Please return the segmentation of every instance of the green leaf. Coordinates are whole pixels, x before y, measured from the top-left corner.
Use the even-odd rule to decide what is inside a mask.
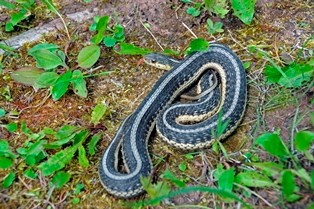
[[[43,131],[45,135],[56,135],[56,132],[52,129],[48,127],[44,127]]]
[[[1,156],[0,157],[0,169],[6,169],[12,166],[13,164],[13,160],[9,158]]]
[[[180,187],[185,187],[186,183],[185,185],[185,182],[182,181],[176,177],[175,176],[169,169],[166,169],[162,175],[162,178],[167,179],[169,180],[177,186]]]
[[[79,204],[80,202],[80,198],[76,197],[77,198],[73,198],[71,202],[75,205]]]
[[[41,49],[43,50],[37,50],[29,54],[35,58],[37,63],[36,66],[38,68],[42,68],[46,70],[54,69],[55,68],[59,66],[64,66],[64,64],[62,60],[59,56],[52,52],[46,49]]]
[[[217,0],[214,3],[213,7],[212,5],[212,12],[216,14],[221,18],[225,18],[225,16],[229,11],[227,8],[226,10],[227,6],[226,0]]]
[[[70,179],[71,178],[70,174],[66,173],[68,172],[62,171],[60,171],[56,173],[53,177],[51,181],[52,184],[58,189],[62,188]]]
[[[214,4],[215,4],[215,0],[204,0],[204,3],[207,10],[211,10],[209,9],[213,8]]]
[[[73,146],[65,148],[65,149],[58,152],[54,155],[50,157],[49,157],[47,161],[41,163],[38,167],[40,171],[41,171],[43,176],[47,176],[54,173],[54,172],[64,168],[67,163],[70,162],[78,148],[78,145],[74,146]]]
[[[108,36],[105,36],[104,38],[104,42],[105,46],[109,47],[113,47],[116,43],[116,39],[112,37]]]
[[[309,183],[311,183],[311,178],[308,172],[303,168],[296,170],[291,170],[291,173],[292,171],[294,175],[296,175],[302,179],[308,182]]]
[[[29,135],[31,134],[31,131],[27,126],[25,121],[22,121],[21,124],[21,130],[24,134]]]
[[[187,159],[190,160],[194,159],[194,157],[192,153],[188,153],[183,156]]]
[[[92,42],[97,45],[98,44],[101,42],[104,36],[104,34],[103,34],[105,31],[110,20],[110,17],[108,16],[104,16],[100,18],[97,24],[96,29],[98,33],[92,38]]]
[[[300,152],[309,150],[310,147],[314,140],[314,133],[310,131],[298,131],[295,137],[295,145],[296,149]]]
[[[232,192],[233,185],[234,181],[235,171],[234,173],[234,168],[229,168],[231,169],[226,170],[223,172],[218,180],[218,183],[219,187],[217,188],[224,190],[231,192]]]
[[[100,132],[96,134],[92,136],[92,137],[89,143],[88,144],[88,150],[90,155],[94,155],[95,153],[95,148],[98,142],[101,138],[103,134],[104,133]]]
[[[257,144],[261,146],[269,153],[277,157],[282,158],[287,157],[289,154],[289,152],[287,148],[278,134],[269,133],[265,133],[263,134],[257,138]]]
[[[0,6],[2,6],[8,9],[11,9],[12,10],[16,8],[16,5],[7,1],[1,0],[0,1]]]
[[[290,170],[286,170],[282,172],[282,177],[281,175],[282,180],[281,185],[282,183],[282,191],[285,196],[288,196],[294,193],[296,185],[295,184],[294,176],[293,175],[291,171]]]
[[[56,138],[56,141],[54,141],[46,145],[45,144],[45,148],[58,148],[65,144],[74,139],[75,136],[80,129],[79,127],[68,125],[64,125],[56,132],[58,133],[53,133],[54,137],[55,140]]]
[[[231,0],[231,4],[235,14],[241,21],[247,25],[250,25],[253,18],[254,12],[254,8],[256,1],[257,0]]]
[[[237,175],[235,179],[235,182],[244,186],[253,187],[271,187],[275,186],[274,182],[266,176],[265,176],[254,171],[244,171],[246,172],[241,172],[238,174]]]
[[[77,61],[80,67],[85,68],[89,68],[93,66],[98,60],[100,56],[100,50],[99,46],[95,45],[91,45],[85,47],[80,51],[78,56]]]
[[[12,23],[10,22],[6,22],[5,29],[6,32],[9,32],[14,30],[14,27]]]
[[[219,33],[220,33],[224,31],[222,28],[223,24],[220,22],[213,23],[211,19],[207,19],[207,27],[210,34],[213,34],[218,32]]]
[[[59,99],[67,92],[68,88],[72,75],[72,71],[68,70],[57,79],[55,84],[53,86],[51,91],[52,93],[52,97],[54,101],[58,100]]]
[[[36,0],[27,0],[29,1],[21,0],[16,1],[21,4],[21,7],[28,10],[29,12],[31,10],[33,5],[34,5],[35,1]]]
[[[73,145],[82,144],[86,139],[89,135],[89,131],[87,129],[83,129],[85,130],[82,130],[75,135]]]
[[[219,180],[221,176],[225,171],[225,170],[222,164],[220,163],[219,163],[216,168],[214,172],[214,176],[216,180]]]
[[[186,164],[181,162],[179,165],[180,172],[181,170],[182,172],[186,171],[187,167]]]
[[[186,54],[190,54],[194,52],[200,51],[204,51],[208,49],[209,45],[209,43],[205,40],[201,38],[196,38],[198,39],[194,39],[190,42],[189,46],[186,51]]]
[[[201,12],[199,11],[201,10],[199,10],[194,7],[190,7],[186,10],[187,14],[194,16],[192,17],[196,17],[199,16]]]
[[[13,13],[11,16],[11,20],[10,21],[14,27],[16,25],[27,17],[29,16],[29,15],[26,9],[21,8],[17,13]]]
[[[147,192],[150,197],[153,198],[164,195],[167,195],[170,191],[171,190],[169,185],[165,182],[159,182],[156,184],[152,184],[150,181],[150,177],[140,177],[141,184],[143,185],[143,189]],[[155,205],[154,203],[153,205]]]
[[[34,143],[28,148],[26,153],[27,155],[31,155],[36,156],[42,152],[43,152],[44,146],[46,143],[47,145],[47,140],[40,140]]]
[[[79,163],[83,168],[87,168],[89,166],[89,162],[86,156],[86,152],[84,147],[81,145],[78,147],[79,154],[78,159],[79,157]]]
[[[291,88],[292,87],[296,88],[300,87],[305,83],[311,80],[313,80],[314,74],[314,68],[307,64],[301,63],[296,63],[298,64],[293,63],[292,64],[284,68],[283,69],[286,75],[286,77],[282,76],[280,78],[278,81],[278,84],[287,88]]]
[[[224,123],[222,120],[222,113],[224,112],[220,111],[218,114],[218,120],[217,129],[216,138],[220,137],[226,129],[230,121],[230,119],[227,119]],[[226,152],[222,144],[218,141],[219,144],[221,149],[223,152],[225,156],[227,156]]]
[[[249,163],[249,165],[253,166],[261,170],[262,173],[270,177],[274,177],[279,176],[283,169],[283,165],[278,163],[272,162],[257,162],[255,163]]]
[[[1,49],[8,52],[13,52],[14,51],[14,47],[13,49],[12,47],[7,45],[4,43],[0,43],[0,49]]]
[[[17,131],[18,127],[19,126],[15,123],[13,122],[11,123],[10,123],[4,126],[8,131],[12,133]]]
[[[31,55],[31,57],[33,53],[37,51],[46,50],[47,50],[54,53],[59,49],[59,46],[55,44],[47,43],[40,43],[42,44],[38,44],[33,47],[30,50],[29,48],[28,55]]]
[[[282,74],[278,71],[276,67],[268,65],[265,66],[264,74],[266,78],[269,83],[278,83],[279,80],[282,76]]]
[[[5,188],[5,189],[10,187],[15,179],[15,173],[11,172],[5,177],[5,178],[3,182],[2,183],[2,187]]]
[[[0,117],[2,117],[6,115],[6,111],[2,108],[0,108]]]
[[[58,12],[52,1],[53,0],[41,0],[41,2],[43,2],[47,7],[50,11],[56,14],[58,13]]]
[[[36,160],[35,156],[31,155],[27,155],[25,159],[26,164],[30,166],[32,166],[36,164]]]
[[[100,16],[97,15],[93,17],[93,23],[90,25],[89,30],[92,31],[96,31],[97,23],[99,22]]]
[[[76,70],[74,71],[73,71],[71,83],[72,83],[74,92],[79,96],[85,98],[87,97],[87,93],[86,82],[84,79],[82,72],[80,70]]]
[[[44,71],[36,68],[34,67],[24,67],[11,73],[11,78],[15,81],[22,84],[27,85],[34,86],[36,81]]]
[[[174,191],[168,192],[168,194],[158,196],[154,198],[151,198],[146,201],[142,201],[135,204],[134,205],[135,208],[137,208],[152,205],[156,205],[162,201],[168,199],[170,199],[177,196],[198,191],[199,192],[206,192],[206,193],[219,195],[219,196],[236,200],[236,201],[241,202],[244,206],[248,208],[252,208],[252,207],[238,197],[232,193],[226,191],[213,188],[206,186],[192,186],[188,187],[185,187]]]
[[[300,199],[302,196],[301,196],[297,194],[292,194],[290,195],[285,197],[288,202],[294,202]]]
[[[244,62],[243,65],[244,69],[248,69],[251,65],[251,62],[247,61],[248,62]]]
[[[97,125],[102,117],[103,117],[106,112],[107,108],[106,104],[104,103],[106,102],[102,102],[102,103],[96,105],[93,109],[91,117],[91,123],[94,123],[92,124]]]
[[[55,135],[55,139],[59,140],[69,137],[80,129],[79,127],[75,126],[67,125],[62,126],[60,129],[59,129]]]
[[[57,73],[53,72],[45,72],[41,74],[35,81],[35,87],[38,88],[45,88],[51,86],[53,86],[56,82],[59,77],[60,77]]]
[[[282,181],[282,192],[284,196],[289,202],[293,202],[301,198],[301,196],[294,194],[295,190],[296,190],[296,186],[293,174],[290,170],[286,170],[282,172],[282,177],[281,175]]]
[[[114,48],[115,52],[121,55],[143,55],[147,54],[151,52],[149,49],[144,48],[140,48],[132,44],[124,43],[120,43],[119,45]]]
[[[28,169],[24,171],[24,175],[28,178],[32,179],[36,179],[37,178],[37,174],[36,173],[33,169],[29,168]]]
[[[114,37],[116,40],[123,41],[124,39],[124,27],[120,24],[116,24],[115,26]]]
[[[13,159],[17,158],[17,155],[16,155],[10,150],[8,141],[0,139],[0,156],[11,158],[13,158]]]
[[[79,194],[84,188],[84,184],[80,183],[78,184],[77,184],[73,193],[75,194]]]

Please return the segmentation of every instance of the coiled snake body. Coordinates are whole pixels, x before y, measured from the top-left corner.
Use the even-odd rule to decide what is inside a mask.
[[[238,57],[227,47],[221,44],[211,44],[207,51],[198,52],[193,54],[175,66],[158,80],[149,93],[139,106],[121,125],[112,141],[106,150],[101,160],[99,168],[99,175],[102,183],[106,190],[111,194],[118,197],[128,198],[136,196],[142,193],[143,189],[140,181],[140,176],[149,176],[152,170],[152,165],[147,145],[151,133],[157,123],[157,132],[163,140],[172,145],[181,149],[187,150],[203,148],[212,145],[215,139],[222,139],[229,135],[237,127],[241,120],[245,110],[247,94],[246,77],[242,64]],[[175,99],[198,80],[206,73],[210,75],[216,75],[219,79],[219,85],[204,96],[195,102],[186,104],[178,102],[173,103]],[[120,147],[122,150],[124,163],[127,173],[123,173],[118,170],[118,155]],[[218,116],[220,111],[221,123],[227,123],[227,126],[219,136],[212,136],[217,132]],[[216,84],[211,79],[208,85],[212,86]],[[192,122],[188,121],[190,118]]]

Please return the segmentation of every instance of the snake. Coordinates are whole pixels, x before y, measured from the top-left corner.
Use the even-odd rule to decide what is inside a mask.
[[[132,113],[123,121],[114,137],[104,152],[99,165],[99,177],[103,186],[108,193],[119,198],[131,198],[139,196],[145,192],[141,183],[141,178],[151,176],[153,166],[148,147],[148,143],[154,129],[163,141],[174,147],[184,150],[192,150],[210,147],[217,140],[223,140],[233,132],[241,122],[246,108],[247,94],[246,74],[241,61],[233,51],[224,44],[216,43],[211,43],[207,50],[193,53],[180,61],[166,57],[151,55],[145,56],[153,65],[163,60],[162,66],[168,65],[171,69],[162,75],[133,113]],[[205,91],[206,86],[211,89],[197,98],[193,101],[183,102],[179,95],[186,94],[196,83],[201,83],[200,91]],[[119,167],[119,161],[122,157],[124,170]],[[225,124],[224,129],[221,129],[221,124]]]

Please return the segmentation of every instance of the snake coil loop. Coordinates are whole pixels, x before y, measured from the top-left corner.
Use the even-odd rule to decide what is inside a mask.
[[[100,179],[105,189],[111,194],[118,197],[128,198],[137,196],[144,192],[139,177],[151,175],[152,165],[147,145],[151,133],[157,123],[157,132],[166,143],[185,150],[197,149],[211,146],[217,136],[211,134],[217,132],[218,116],[217,112],[221,112],[222,123],[228,123],[227,127],[219,137],[218,135],[218,140],[224,139],[234,131],[242,119],[245,109],[247,97],[247,92],[246,75],[241,62],[237,56],[227,47],[221,44],[211,44],[208,50],[195,53],[185,59],[176,65],[159,79],[139,106],[121,125],[112,141],[104,153],[99,166],[99,173]],[[195,102],[185,104],[179,102],[173,103],[183,92],[200,79],[200,77],[208,75],[209,88],[216,86],[200,96]],[[118,170],[118,155],[120,148],[122,151],[124,164],[128,173],[123,173]],[[212,78],[217,76],[219,80],[218,85]]]

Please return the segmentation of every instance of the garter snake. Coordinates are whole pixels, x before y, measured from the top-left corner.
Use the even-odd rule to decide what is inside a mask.
[[[176,147],[186,150],[204,148],[210,146],[213,142],[215,138],[212,134],[217,132],[218,116],[217,112],[221,113],[221,122],[228,125],[217,139],[222,139],[231,134],[240,122],[245,110],[247,94],[246,77],[241,61],[229,48],[224,45],[214,43],[206,51],[196,52],[177,64],[169,71],[164,74],[156,83],[135,111],[128,117],[124,121],[104,153],[99,166],[99,174],[101,182],[106,190],[111,194],[118,197],[128,198],[137,196],[143,192],[143,188],[140,181],[140,177],[150,175],[152,170],[152,165],[148,149],[148,141],[153,130],[157,125],[157,132],[164,141]],[[219,80],[219,87],[214,88],[210,93],[196,101],[197,105],[205,104],[207,111],[201,110],[192,103],[185,104],[178,102],[174,102],[176,98],[203,76],[207,71],[218,76]],[[125,173],[118,170],[119,150],[122,150],[123,161],[126,171]],[[192,124],[185,121],[192,118]],[[212,80],[210,85],[213,85]]]

